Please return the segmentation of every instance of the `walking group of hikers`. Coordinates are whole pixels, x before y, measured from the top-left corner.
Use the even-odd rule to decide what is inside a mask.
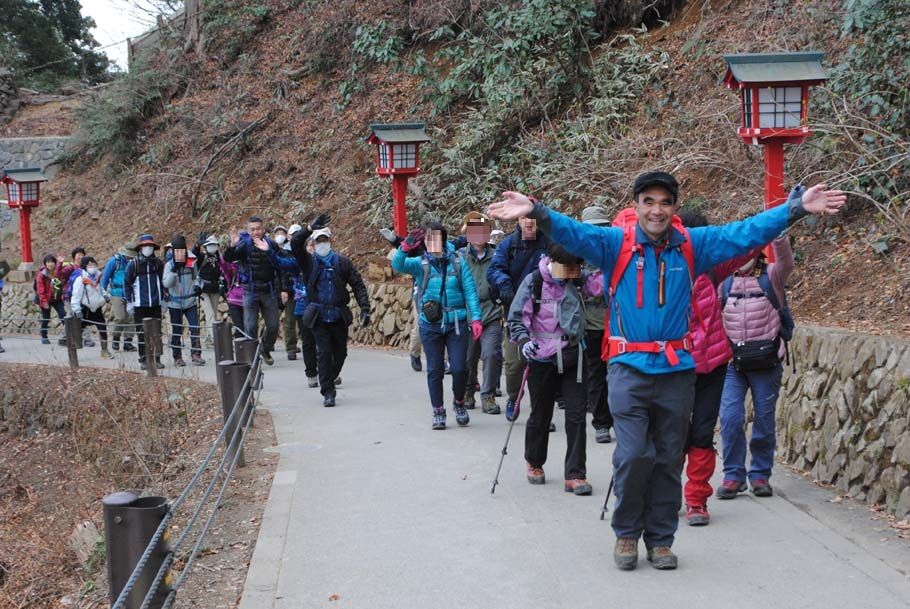
[[[720,417],[725,475],[716,497],[729,500],[750,488],[756,497],[769,496],[775,444],[775,413],[786,346],[793,329],[783,290],[794,260],[784,229],[807,214],[837,214],[846,197],[821,185],[794,189],[785,203],[742,221],[711,227],[699,213],[679,213],[678,183],[670,174],[653,171],[635,179],[631,206],[611,220],[603,208],[587,207],[578,222],[518,192],[504,192],[504,200],[464,217],[460,235],[452,239],[443,223],[431,222],[402,238],[383,228],[393,270],[413,277],[414,324],[411,335],[411,367],[421,372],[424,351],[433,430],[446,429],[445,375],[452,377],[452,409],[458,426],[468,426],[479,389],[482,413],[501,415],[496,399],[505,369],[505,418],[513,422],[524,382],[531,399],[525,430],[527,480],[542,485],[555,407],[565,411],[564,489],[578,496],[593,493],[586,472],[586,413],[591,413],[597,443],[617,442],[613,455],[615,498],[612,525],[617,538],[613,556],[620,570],[637,567],[639,538],[644,540],[648,560],[658,569],[677,568],[673,546],[682,496],[681,477],[684,461],[688,480],[684,492],[688,524],[706,525],[715,463],[714,430]],[[328,215],[318,215],[307,225],[277,226],[268,234],[260,217],[250,217],[245,232],[231,230],[227,247],[205,232],[190,250],[183,235],[174,235],[164,256],[150,234],[112,256],[103,269],[81,247],[73,250],[71,263],[48,254],[36,281],[36,299],[42,311],[41,339],[46,342],[51,308],[62,318],[68,311],[99,329],[103,357],[110,357],[101,306],[111,301],[113,350],[132,351],[135,332],[141,366],[163,364],[147,359],[141,321],[168,309],[173,330],[170,344],[176,365],[184,365],[181,354],[183,328],[189,328],[192,364],[202,365],[198,301],[205,303],[208,320],[218,319],[218,304],[224,296],[233,325],[255,338],[262,318],[261,352],[270,366],[283,308],[286,349],[290,361],[302,350],[309,387],[319,386],[324,406],[335,406],[351,323],[350,289],[360,308],[360,324],[370,323],[370,305],[364,283],[350,259],[334,251]],[[754,406],[749,466],[746,470],[745,397],[751,389]],[[511,235],[492,230],[492,220],[517,222]]]
[[[617,538],[613,557],[620,570],[637,568],[639,539],[644,539],[648,560],[658,569],[676,569],[678,559],[672,551],[683,494],[689,525],[709,524],[707,506],[715,464],[714,431],[720,416],[725,477],[715,496],[728,500],[749,489],[759,498],[773,495],[770,479],[775,447],[775,408],[781,384],[784,357],[793,326],[783,290],[794,261],[784,229],[807,214],[835,214],[845,202],[844,193],[821,186],[794,189],[784,204],[742,221],[712,227],[700,213],[679,213],[678,183],[670,173],[654,172],[639,176],[634,183],[632,205],[611,221],[603,208],[588,207],[577,222],[520,193],[506,191],[504,200],[466,216],[462,229],[467,239],[449,240],[446,228],[435,221],[411,231],[404,241],[385,234],[396,249],[391,256],[393,270],[413,276],[418,335],[425,353],[433,429],[446,429],[443,381],[447,369],[452,375],[452,408],[458,426],[468,425],[476,384],[476,353],[485,365],[481,396],[483,413],[500,414],[494,393],[503,361],[506,380],[505,418],[513,420],[525,380],[532,407],[524,429],[527,478],[530,484],[544,484],[549,434],[556,405],[564,409],[567,446],[564,464],[564,490],[580,496],[593,493],[586,475],[585,412],[591,412],[597,442],[617,441],[613,456],[616,504],[611,522]],[[494,248],[488,241],[492,219],[517,222],[516,230]],[[745,399],[749,389],[754,402],[749,466],[746,470]],[[412,367],[420,369],[419,350],[412,343]],[[685,462],[688,481],[683,492],[680,476]],[[763,253],[770,244],[772,258]]]

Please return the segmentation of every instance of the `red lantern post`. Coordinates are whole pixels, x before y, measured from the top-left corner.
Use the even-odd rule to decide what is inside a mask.
[[[766,209],[783,203],[788,196],[784,187],[784,144],[802,144],[812,132],[808,122],[809,88],[827,80],[828,76],[822,65],[823,52],[773,53],[725,55],[727,70],[724,82],[728,88],[740,91],[742,123],[737,132],[745,145],[762,145],[764,154],[764,195]],[[768,260],[774,259],[768,247]]]
[[[406,198],[408,180],[420,173],[419,156],[420,144],[429,142],[424,123],[405,123],[401,124],[370,124],[371,133],[365,141],[376,146],[377,175],[390,178],[392,185],[392,192],[394,204],[393,215],[393,225],[395,233],[402,237],[407,236]]]
[[[40,184],[47,181],[47,178],[39,168],[27,168],[25,169],[6,169],[2,178],[2,183],[6,184],[8,197],[7,202],[10,209],[19,209],[20,221],[20,238],[22,263],[19,268],[20,271],[33,271],[35,267],[32,253],[30,220],[31,210],[40,206]]]

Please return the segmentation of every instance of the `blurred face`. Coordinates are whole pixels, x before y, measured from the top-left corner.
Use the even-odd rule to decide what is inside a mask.
[[[187,254],[187,250],[183,249],[174,249],[173,254],[174,260],[179,263],[182,263],[186,261]]]
[[[264,226],[262,222],[249,222],[247,225],[247,231],[253,239],[262,239],[264,236]]]
[[[426,248],[429,253],[436,255],[441,255],[443,252],[443,243],[442,232],[438,230],[430,230],[426,233],[425,240]]]
[[[517,221],[520,227],[523,240],[536,240],[537,236],[537,228],[535,219],[527,218],[522,218]]]
[[[280,245],[284,244],[287,239],[287,234],[284,230],[279,230],[274,233],[274,240]]]
[[[49,261],[45,262],[45,267],[48,271],[52,272],[55,270],[56,266],[56,261]]]
[[[76,253],[73,259],[74,261],[74,265],[78,267],[79,266],[81,266],[81,262],[85,254],[81,253]]]
[[[557,279],[567,280],[576,279],[581,277],[581,264],[565,264],[554,261],[551,261],[551,272],[553,277]]]
[[[469,222],[467,228],[466,233],[467,241],[479,249],[482,249],[488,241],[491,233],[491,228],[489,223],[479,222]]]
[[[671,193],[661,186],[652,186],[641,192],[633,203],[638,219],[639,224],[646,235],[651,239],[656,240],[664,236],[671,225],[672,219],[678,208],[673,199]]]

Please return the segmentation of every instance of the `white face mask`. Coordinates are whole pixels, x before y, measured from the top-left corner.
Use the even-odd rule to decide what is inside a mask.
[[[98,270],[98,266],[88,266],[86,269],[89,275],[93,275],[97,274]]]
[[[153,255],[154,251],[154,247],[152,246],[143,246],[140,251],[142,255],[146,257],[150,257]]]
[[[206,248],[206,252],[210,254],[215,254],[218,250],[218,246],[216,245],[207,245]]]
[[[316,243],[314,250],[317,255],[324,257],[328,255],[331,251],[331,243],[328,242]]]
[[[275,236],[274,240],[278,245],[282,245],[286,242],[287,238],[285,235],[279,235]]]

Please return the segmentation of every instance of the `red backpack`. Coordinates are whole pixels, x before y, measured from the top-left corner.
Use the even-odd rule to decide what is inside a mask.
[[[640,254],[636,263],[637,275],[637,308],[643,308],[644,269],[643,248],[641,244],[636,243],[636,227],[639,220],[634,209],[630,207],[620,211],[611,223],[615,227],[622,228],[624,232],[623,239],[610,279],[608,291],[611,306],[615,306],[614,297],[617,286],[635,254]],[[683,226],[681,218],[674,214],[671,226],[682,233],[686,239],[680,247],[682,253],[688,265],[692,282],[695,280],[695,256],[688,230]],[[614,332],[610,323],[608,310],[605,315],[605,327],[610,328],[610,333],[605,332],[602,342],[601,358],[606,362],[611,356],[611,337],[614,343],[623,342],[627,345],[635,344],[625,342],[624,335],[621,325],[621,317],[617,315],[619,322],[618,334]],[[668,354],[668,358],[673,364],[673,356]],[[619,352],[624,353],[627,349],[623,348]],[[628,350],[645,350],[636,348]]]

